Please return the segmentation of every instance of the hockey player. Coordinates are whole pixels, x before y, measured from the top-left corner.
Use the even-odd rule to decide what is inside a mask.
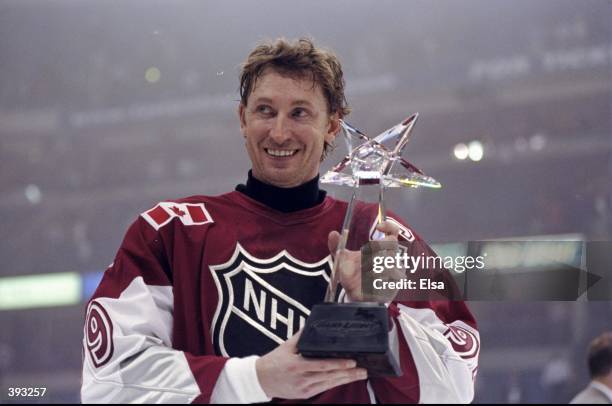
[[[479,350],[479,337],[473,317],[463,302],[438,301],[392,302],[388,308],[393,321],[389,339],[399,342],[402,377],[370,377],[351,360],[317,360],[301,358],[296,349],[297,339],[312,306],[324,298],[338,235],[347,204],[327,196],[318,184],[319,167],[323,154],[339,131],[339,119],[348,114],[341,66],[334,53],[318,48],[308,39],[291,42],[280,40],[258,46],[248,57],[241,71],[240,127],[252,165],[246,184],[223,196],[197,196],[160,203],[141,214],[131,227],[87,308],[84,335],[82,402],[169,402],[238,403],[299,400],[317,403],[350,403],[471,402]],[[400,218],[393,222],[382,223],[377,230],[389,239],[401,239],[419,251],[429,248]],[[359,300],[361,288],[359,274],[340,268],[340,280],[348,300]],[[369,224],[374,224],[375,210],[365,205],[357,215]]]

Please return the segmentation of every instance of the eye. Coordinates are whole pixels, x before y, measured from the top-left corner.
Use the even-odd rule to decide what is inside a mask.
[[[258,113],[265,115],[269,115],[273,114],[273,111],[271,107],[267,105],[259,105],[255,107],[255,112]]]
[[[303,108],[299,107],[297,108],[295,108],[292,112],[292,116],[298,118],[303,118],[309,115],[309,111]]]

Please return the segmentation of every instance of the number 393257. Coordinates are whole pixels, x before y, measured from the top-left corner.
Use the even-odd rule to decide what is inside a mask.
[[[8,387],[8,397],[41,397],[45,395],[47,388],[45,387]]]

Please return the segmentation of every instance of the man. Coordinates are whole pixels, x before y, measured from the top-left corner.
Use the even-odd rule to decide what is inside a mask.
[[[587,387],[579,393],[571,400],[571,404],[612,404],[612,332],[606,332],[595,338],[589,345],[587,359],[591,381]]]
[[[324,298],[339,230],[348,204],[326,196],[318,186],[318,169],[323,156],[339,130],[339,119],[348,114],[341,65],[333,53],[315,47],[311,41],[303,39],[295,42],[280,40],[258,46],[248,57],[241,71],[240,127],[252,165],[246,185],[238,185],[237,190],[217,197],[198,196],[162,203],[143,213],[130,227],[114,261],[88,305],[85,329],[82,398],[84,402],[174,402],[239,403],[299,399],[320,403],[417,402],[471,402],[472,396],[479,346],[474,319],[462,302],[391,302],[388,309],[393,321],[390,339],[399,341],[402,378],[371,378],[351,360],[308,360],[297,354],[296,343],[310,308]],[[387,221],[374,230],[395,241],[399,235],[416,250],[427,250],[425,243],[402,223],[402,230]],[[361,289],[359,275],[352,270],[340,269],[340,280],[347,300],[359,300]],[[374,224],[376,208],[361,204],[356,213],[366,224]],[[361,235],[363,242],[372,236]]]

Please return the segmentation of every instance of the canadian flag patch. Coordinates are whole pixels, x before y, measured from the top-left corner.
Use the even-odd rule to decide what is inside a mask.
[[[178,218],[185,226],[201,225],[213,222],[212,218],[206,209],[203,203],[194,204],[190,203],[160,202],[153,208],[140,214],[151,226],[157,230],[170,222],[174,218]]]

